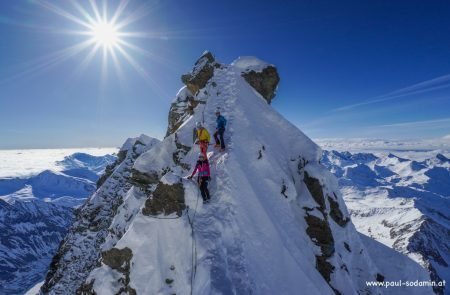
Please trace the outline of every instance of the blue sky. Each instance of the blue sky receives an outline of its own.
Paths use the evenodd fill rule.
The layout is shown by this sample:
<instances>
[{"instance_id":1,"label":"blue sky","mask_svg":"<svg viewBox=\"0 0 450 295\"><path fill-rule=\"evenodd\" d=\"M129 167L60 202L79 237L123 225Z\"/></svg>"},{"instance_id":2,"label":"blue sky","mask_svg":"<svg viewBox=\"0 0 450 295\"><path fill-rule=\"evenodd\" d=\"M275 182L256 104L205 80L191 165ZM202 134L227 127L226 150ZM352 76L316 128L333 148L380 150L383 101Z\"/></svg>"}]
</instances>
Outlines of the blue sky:
<instances>
[{"instance_id":1,"label":"blue sky","mask_svg":"<svg viewBox=\"0 0 450 295\"><path fill-rule=\"evenodd\" d=\"M450 2L446 1L228 1L184 0L147 1L130 0L121 18L132 17L144 12L142 17L124 27L122 31L146 33L123 38L138 47L124 49L133 62L116 52L122 75L118 75L110 55L104 68L101 49L85 64L93 45L76 54L64 49L86 41L86 36L72 33L85 28L74 19L86 20L70 1L18 0L0 1L0 148L24 148L118 146L128 137L144 133L161 138L166 131L168 106L181 85L180 76L189 70L205 48L211 50L219 61L229 63L241 55L253 55L277 65L282 80L273 106L312 138L337 138L358 137L381 138L434 138L450 134L450 57ZM89 0L77 0L81 7L94 16ZM108 1L109 16L118 7L119 1ZM103 1L96 1L99 8Z\"/></svg>"}]
</instances>

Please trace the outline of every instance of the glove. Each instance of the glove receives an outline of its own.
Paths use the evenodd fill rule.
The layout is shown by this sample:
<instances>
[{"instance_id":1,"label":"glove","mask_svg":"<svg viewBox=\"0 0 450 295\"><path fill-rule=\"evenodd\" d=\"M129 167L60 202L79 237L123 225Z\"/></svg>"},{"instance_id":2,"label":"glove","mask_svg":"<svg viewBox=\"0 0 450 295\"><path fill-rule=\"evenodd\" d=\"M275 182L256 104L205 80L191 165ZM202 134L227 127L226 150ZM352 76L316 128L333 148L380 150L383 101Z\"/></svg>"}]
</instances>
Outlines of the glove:
<instances>
[{"instance_id":1,"label":"glove","mask_svg":"<svg viewBox=\"0 0 450 295\"><path fill-rule=\"evenodd\" d=\"M188 176L187 179L192 179L192 176Z\"/></svg>"},{"instance_id":2,"label":"glove","mask_svg":"<svg viewBox=\"0 0 450 295\"><path fill-rule=\"evenodd\" d=\"M211 181L211 177L209 175L207 179L209 181Z\"/></svg>"}]
</instances>

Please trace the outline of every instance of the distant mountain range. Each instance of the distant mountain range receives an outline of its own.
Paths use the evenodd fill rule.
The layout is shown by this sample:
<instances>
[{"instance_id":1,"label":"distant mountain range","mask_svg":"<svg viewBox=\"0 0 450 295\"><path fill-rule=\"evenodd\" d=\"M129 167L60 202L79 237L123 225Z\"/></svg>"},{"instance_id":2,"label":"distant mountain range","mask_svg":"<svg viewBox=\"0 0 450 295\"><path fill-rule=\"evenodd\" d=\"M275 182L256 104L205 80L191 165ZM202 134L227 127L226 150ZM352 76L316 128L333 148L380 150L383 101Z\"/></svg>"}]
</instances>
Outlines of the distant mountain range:
<instances>
[{"instance_id":1,"label":"distant mountain range","mask_svg":"<svg viewBox=\"0 0 450 295\"><path fill-rule=\"evenodd\" d=\"M439 151L406 151L395 153L385 152L361 153L340 152L333 150L325 151L321 162L326 166L338 177L340 187L356 228L363 233L402 253L406 254L430 271L432 279L450 282L450 158Z\"/></svg>"},{"instance_id":2,"label":"distant mountain range","mask_svg":"<svg viewBox=\"0 0 450 295\"><path fill-rule=\"evenodd\" d=\"M96 182L107 166L115 161L116 157L112 155L94 156L83 153L75 153L55 163L59 170L45 170L37 174L26 177L20 177L0 178L0 294L22 294L32 286L43 279L48 269L49 263L57 248L72 222L74 215L74 208L79 206L96 188ZM15 171L10 171L13 176Z\"/></svg>"}]
</instances>

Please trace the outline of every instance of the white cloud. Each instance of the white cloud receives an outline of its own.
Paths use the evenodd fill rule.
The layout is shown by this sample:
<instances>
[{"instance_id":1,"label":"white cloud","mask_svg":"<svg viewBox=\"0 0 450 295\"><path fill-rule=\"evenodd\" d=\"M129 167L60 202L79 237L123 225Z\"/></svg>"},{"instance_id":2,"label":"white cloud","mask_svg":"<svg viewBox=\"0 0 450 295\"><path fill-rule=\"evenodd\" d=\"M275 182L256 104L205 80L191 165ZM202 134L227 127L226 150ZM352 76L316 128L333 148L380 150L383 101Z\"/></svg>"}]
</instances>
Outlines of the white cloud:
<instances>
[{"instance_id":1,"label":"white cloud","mask_svg":"<svg viewBox=\"0 0 450 295\"><path fill-rule=\"evenodd\" d=\"M5 177L26 177L37 174L47 169L57 171L58 171L62 168L56 165L56 161L60 161L64 159L65 156L69 156L76 152L81 152L96 156L100 156L117 152L117 148L78 148L76 149L35 149L13 150L0 150L0 161L1 165L0 170L0 178Z\"/></svg>"},{"instance_id":2,"label":"white cloud","mask_svg":"<svg viewBox=\"0 0 450 295\"><path fill-rule=\"evenodd\" d=\"M441 89L450 87L450 75L448 74L436 78L417 83L410 86L399 89L386 94L375 97L359 103L351 104L336 108L337 109L332 110L333 112L337 112L346 111L358 107L396 99L396 98L409 96L417 94L429 92Z\"/></svg>"},{"instance_id":3,"label":"white cloud","mask_svg":"<svg viewBox=\"0 0 450 295\"><path fill-rule=\"evenodd\" d=\"M426 120L416 121L405 122L399 123L389 124L377 126L375 127L386 127L390 128L393 127L414 128L437 128L445 126L449 126L450 122L450 118L443 118L441 119Z\"/></svg>"},{"instance_id":4,"label":"white cloud","mask_svg":"<svg viewBox=\"0 0 450 295\"><path fill-rule=\"evenodd\" d=\"M443 138L423 139L385 139L363 138L338 138L316 139L314 141L325 150L355 151L390 151L397 150L395 151L424 150L441 150L450 152L450 135L448 135Z\"/></svg>"}]
</instances>

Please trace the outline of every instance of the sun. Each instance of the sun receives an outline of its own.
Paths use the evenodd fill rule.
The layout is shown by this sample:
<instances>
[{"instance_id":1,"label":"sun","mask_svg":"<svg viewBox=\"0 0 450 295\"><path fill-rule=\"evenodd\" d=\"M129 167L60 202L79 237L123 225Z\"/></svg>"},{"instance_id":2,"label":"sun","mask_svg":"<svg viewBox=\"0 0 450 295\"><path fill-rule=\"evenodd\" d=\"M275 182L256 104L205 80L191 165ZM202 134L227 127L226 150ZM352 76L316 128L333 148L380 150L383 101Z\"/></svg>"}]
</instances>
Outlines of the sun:
<instances>
[{"instance_id":1,"label":"sun","mask_svg":"<svg viewBox=\"0 0 450 295\"><path fill-rule=\"evenodd\" d=\"M121 41L120 38L120 33L117 27L112 23L104 22L103 20L92 25L92 29L90 33L92 40L96 42L99 45L104 47L109 48L117 47Z\"/></svg>"},{"instance_id":2,"label":"sun","mask_svg":"<svg viewBox=\"0 0 450 295\"><path fill-rule=\"evenodd\" d=\"M158 33L143 31L130 31L129 26L133 24L134 29L139 27L136 23L147 15L151 10L152 1L144 1L137 6L130 7L132 0L109 1L105 0L76 0L64 1L34 0L33 2L71 22L77 26L70 29L61 28L55 31L74 36L85 36L86 40L74 39L78 42L51 55L49 61L45 60L38 68L46 68L84 53L86 54L74 69L74 74L79 75L88 68L89 64L96 56L101 55L101 73L102 81L105 81L109 71L109 64L113 65L119 79L125 79L121 63L126 62L149 84L156 87L153 79L135 58L135 54L158 61L157 56L131 41L141 39L141 41L150 38L160 38Z\"/></svg>"}]
</instances>

